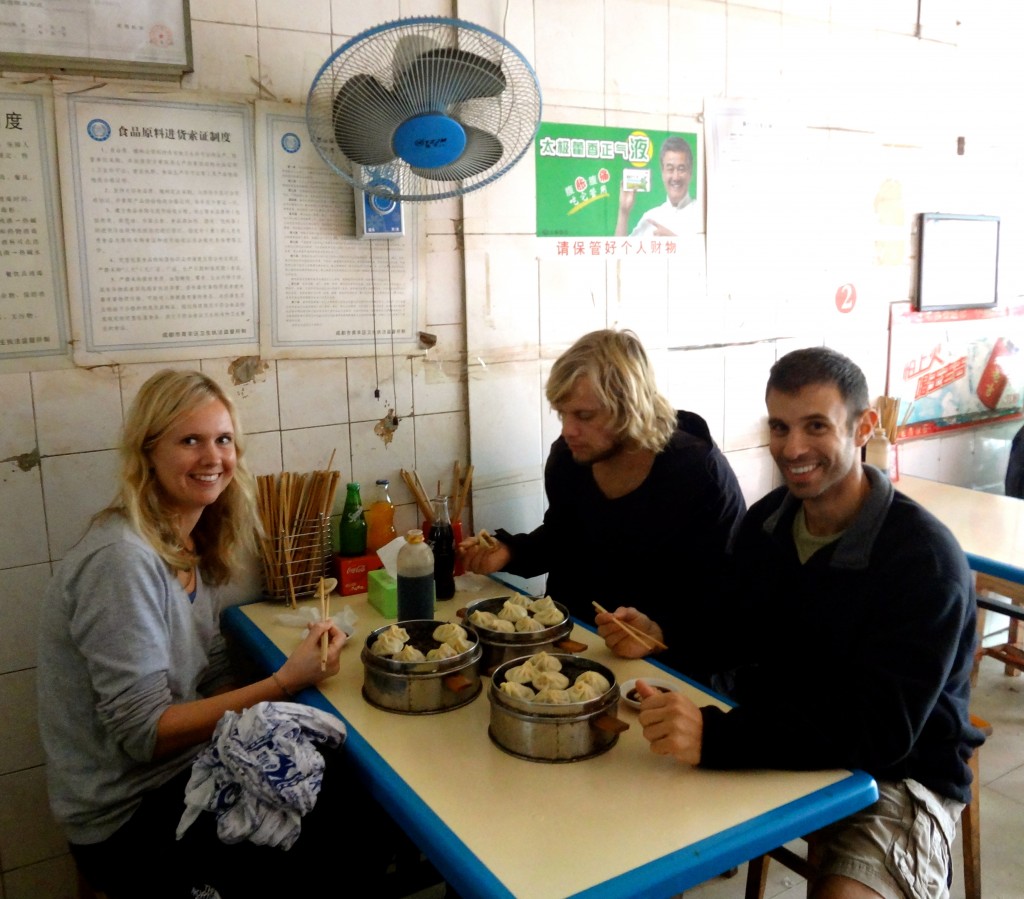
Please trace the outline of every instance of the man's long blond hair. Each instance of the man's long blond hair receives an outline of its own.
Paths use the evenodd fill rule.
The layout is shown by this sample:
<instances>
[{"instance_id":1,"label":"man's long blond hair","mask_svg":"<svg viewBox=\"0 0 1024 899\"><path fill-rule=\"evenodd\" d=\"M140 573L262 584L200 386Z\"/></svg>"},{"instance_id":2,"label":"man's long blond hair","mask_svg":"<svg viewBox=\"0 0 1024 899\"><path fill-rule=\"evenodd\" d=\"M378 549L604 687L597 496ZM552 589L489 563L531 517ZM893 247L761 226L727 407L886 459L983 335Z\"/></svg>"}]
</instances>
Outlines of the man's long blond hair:
<instances>
[{"instance_id":1,"label":"man's long blond hair","mask_svg":"<svg viewBox=\"0 0 1024 899\"><path fill-rule=\"evenodd\" d=\"M653 372L646 353L638 338L632 331L604 329L591 332L582 337L557 359L552 368L546 387L546 397L553 407L565 401L580 377L588 378L603 407L611 411L611 425L618 438L635 447L659 452L666 446L677 425L677 414L670 402L658 391Z\"/></svg>"},{"instance_id":2,"label":"man's long blond hair","mask_svg":"<svg viewBox=\"0 0 1024 899\"><path fill-rule=\"evenodd\" d=\"M166 369L156 373L146 381L132 403L124 428L121 446L121 484L115 501L95 517L100 518L119 513L127 519L132 528L150 543L161 557L174 569L184 570L197 563L207 584L223 584L237 574L243 550L253 550L258 519L255 510L255 481L244 459L245 445L234 404L229 396L215 381L198 371ZM205 509L192 533L195 543L195 553L190 552L183 547L172 516L165 507L162 492L153 470L150 454L155 444L179 418L194 411L212 400L218 400L224 405L232 421L236 456L236 467L231 481L214 503Z\"/></svg>"}]
</instances>

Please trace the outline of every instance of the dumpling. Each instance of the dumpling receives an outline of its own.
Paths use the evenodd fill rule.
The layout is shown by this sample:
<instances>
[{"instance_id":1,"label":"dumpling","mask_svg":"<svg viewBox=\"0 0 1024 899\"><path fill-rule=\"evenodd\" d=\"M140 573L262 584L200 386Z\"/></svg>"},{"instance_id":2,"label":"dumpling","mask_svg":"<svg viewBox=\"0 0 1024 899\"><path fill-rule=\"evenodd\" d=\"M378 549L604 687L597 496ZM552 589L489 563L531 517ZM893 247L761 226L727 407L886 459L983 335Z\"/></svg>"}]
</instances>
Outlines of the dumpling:
<instances>
[{"instance_id":1,"label":"dumpling","mask_svg":"<svg viewBox=\"0 0 1024 899\"><path fill-rule=\"evenodd\" d=\"M512 681L505 680L498 687L505 693L518 699L529 701L534 699L535 695L534 691L528 685Z\"/></svg>"},{"instance_id":2,"label":"dumpling","mask_svg":"<svg viewBox=\"0 0 1024 899\"><path fill-rule=\"evenodd\" d=\"M521 618L527 617L530 613L525 606L518 605L511 601L506 601L501 609L497 614L499 619L501 619L514 622Z\"/></svg>"},{"instance_id":3,"label":"dumpling","mask_svg":"<svg viewBox=\"0 0 1024 899\"><path fill-rule=\"evenodd\" d=\"M594 687L598 694L604 694L612 687L607 678L598 672L593 670L587 670L578 675L575 681L576 684L585 683Z\"/></svg>"},{"instance_id":4,"label":"dumpling","mask_svg":"<svg viewBox=\"0 0 1024 899\"><path fill-rule=\"evenodd\" d=\"M453 638L457 637L466 638L466 631L460 625L450 622L439 625L433 632L433 639L440 643L450 643Z\"/></svg>"},{"instance_id":5,"label":"dumpling","mask_svg":"<svg viewBox=\"0 0 1024 899\"><path fill-rule=\"evenodd\" d=\"M515 632L516 628L516 624L509 620L495 618L490 628L492 630L496 632L509 633Z\"/></svg>"},{"instance_id":6,"label":"dumpling","mask_svg":"<svg viewBox=\"0 0 1024 899\"><path fill-rule=\"evenodd\" d=\"M535 672L531 665L527 664L521 664L508 669L505 675L506 681L525 684L531 682Z\"/></svg>"},{"instance_id":7,"label":"dumpling","mask_svg":"<svg viewBox=\"0 0 1024 899\"><path fill-rule=\"evenodd\" d=\"M568 691L563 689L549 688L544 688L539 691L534 698L534 702L538 703L557 704L566 704L572 702Z\"/></svg>"},{"instance_id":8,"label":"dumpling","mask_svg":"<svg viewBox=\"0 0 1024 899\"><path fill-rule=\"evenodd\" d=\"M569 680L567 676L558 671L535 671L531 681L533 686L539 690L551 689L564 691L569 685Z\"/></svg>"},{"instance_id":9,"label":"dumpling","mask_svg":"<svg viewBox=\"0 0 1024 899\"><path fill-rule=\"evenodd\" d=\"M527 608L529 608L532 601L531 597L524 594L514 594L505 601L509 603Z\"/></svg>"},{"instance_id":10,"label":"dumpling","mask_svg":"<svg viewBox=\"0 0 1024 899\"><path fill-rule=\"evenodd\" d=\"M514 627L517 632L527 632L543 630L544 626L533 617L527 616L516 621Z\"/></svg>"},{"instance_id":11,"label":"dumpling","mask_svg":"<svg viewBox=\"0 0 1024 899\"><path fill-rule=\"evenodd\" d=\"M553 626L559 624L565 620L565 615L560 609L554 607L549 609L543 609L534 613L534 618L539 622L546 626Z\"/></svg>"},{"instance_id":12,"label":"dumpling","mask_svg":"<svg viewBox=\"0 0 1024 899\"><path fill-rule=\"evenodd\" d=\"M492 629L494 622L498 620L497 615L491 612L483 610L477 610L469 614L469 621L476 626Z\"/></svg>"},{"instance_id":13,"label":"dumpling","mask_svg":"<svg viewBox=\"0 0 1024 899\"><path fill-rule=\"evenodd\" d=\"M409 635L407 631L396 624L392 624L382 635L386 634L400 640L402 644L406 643L409 639Z\"/></svg>"},{"instance_id":14,"label":"dumpling","mask_svg":"<svg viewBox=\"0 0 1024 899\"><path fill-rule=\"evenodd\" d=\"M426 652L426 660L442 660L451 658L458 654L452 646L446 643L442 643L437 647Z\"/></svg>"},{"instance_id":15,"label":"dumpling","mask_svg":"<svg viewBox=\"0 0 1024 899\"><path fill-rule=\"evenodd\" d=\"M530 611L534 613L555 608L554 602L550 596L545 596L531 601L529 605Z\"/></svg>"},{"instance_id":16,"label":"dumpling","mask_svg":"<svg viewBox=\"0 0 1024 899\"><path fill-rule=\"evenodd\" d=\"M404 641L387 632L383 632L378 637L370 647L370 651L373 655L380 656L392 656L403 648Z\"/></svg>"},{"instance_id":17,"label":"dumpling","mask_svg":"<svg viewBox=\"0 0 1024 899\"><path fill-rule=\"evenodd\" d=\"M454 649L456 654L460 654L468 651L473 648L474 644L464 632L462 636L456 635L451 639L447 641L447 645Z\"/></svg>"},{"instance_id":18,"label":"dumpling","mask_svg":"<svg viewBox=\"0 0 1024 899\"><path fill-rule=\"evenodd\" d=\"M391 657L395 660L405 662L424 662L426 658L423 652L411 644L407 644L401 648L402 649Z\"/></svg>"},{"instance_id":19,"label":"dumpling","mask_svg":"<svg viewBox=\"0 0 1024 899\"><path fill-rule=\"evenodd\" d=\"M560 671L562 666L560 661L556 656L550 655L546 651L542 651L535 654L529 658L529 663L532 668L537 671Z\"/></svg>"},{"instance_id":20,"label":"dumpling","mask_svg":"<svg viewBox=\"0 0 1024 899\"><path fill-rule=\"evenodd\" d=\"M594 686L586 682L582 682L578 680L566 691L573 702L583 702L597 698L601 695Z\"/></svg>"}]
</instances>

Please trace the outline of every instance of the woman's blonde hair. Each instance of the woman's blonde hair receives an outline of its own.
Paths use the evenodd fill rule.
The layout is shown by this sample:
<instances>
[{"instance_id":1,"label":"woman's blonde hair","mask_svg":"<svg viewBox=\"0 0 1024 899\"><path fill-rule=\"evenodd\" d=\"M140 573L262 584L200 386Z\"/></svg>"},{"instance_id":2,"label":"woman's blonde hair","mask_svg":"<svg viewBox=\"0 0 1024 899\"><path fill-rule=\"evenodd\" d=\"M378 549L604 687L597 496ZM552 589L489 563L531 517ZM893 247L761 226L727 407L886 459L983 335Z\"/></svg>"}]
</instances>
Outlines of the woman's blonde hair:
<instances>
[{"instance_id":1,"label":"woman's blonde hair","mask_svg":"<svg viewBox=\"0 0 1024 899\"><path fill-rule=\"evenodd\" d=\"M619 439L656 453L664 448L677 426L677 414L669 401L659 393L647 355L634 332L605 329L591 332L582 337L557 359L552 368L546 387L546 397L553 407L566 401L579 377L587 377L603 406L611 412L611 426Z\"/></svg>"},{"instance_id":2,"label":"woman's blonde hair","mask_svg":"<svg viewBox=\"0 0 1024 899\"><path fill-rule=\"evenodd\" d=\"M121 446L121 485L115 501L96 518L116 513L124 515L132 527L154 547L157 552L172 568L184 570L198 563L206 583L223 584L237 573L243 551L254 549L258 518L255 511L255 481L244 459L245 445L234 404L229 396L215 381L198 371L168 369L157 372L145 382L132 403L123 431ZM177 420L213 400L221 401L231 418L237 462L232 480L216 500L205 509L192 533L195 544L194 554L183 547L171 513L165 507L163 495L153 469L150 454L155 444Z\"/></svg>"}]
</instances>

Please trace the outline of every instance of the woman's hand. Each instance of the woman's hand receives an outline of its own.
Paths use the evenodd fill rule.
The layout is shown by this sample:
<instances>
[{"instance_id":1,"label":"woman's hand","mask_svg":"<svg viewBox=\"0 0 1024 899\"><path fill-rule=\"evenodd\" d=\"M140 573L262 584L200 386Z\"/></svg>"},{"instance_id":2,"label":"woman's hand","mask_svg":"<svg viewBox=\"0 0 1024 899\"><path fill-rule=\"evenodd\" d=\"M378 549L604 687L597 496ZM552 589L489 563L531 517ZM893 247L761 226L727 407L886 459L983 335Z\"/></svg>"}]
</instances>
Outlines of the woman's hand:
<instances>
[{"instance_id":1,"label":"woman's hand","mask_svg":"<svg viewBox=\"0 0 1024 899\"><path fill-rule=\"evenodd\" d=\"M340 652L347 640L347 635L331 620L310 623L308 633L277 672L277 676L284 688L293 694L308 686L315 684L337 673L340 667L339 660ZM329 636L326 661L321 671L321 637L326 632Z\"/></svg>"}]
</instances>

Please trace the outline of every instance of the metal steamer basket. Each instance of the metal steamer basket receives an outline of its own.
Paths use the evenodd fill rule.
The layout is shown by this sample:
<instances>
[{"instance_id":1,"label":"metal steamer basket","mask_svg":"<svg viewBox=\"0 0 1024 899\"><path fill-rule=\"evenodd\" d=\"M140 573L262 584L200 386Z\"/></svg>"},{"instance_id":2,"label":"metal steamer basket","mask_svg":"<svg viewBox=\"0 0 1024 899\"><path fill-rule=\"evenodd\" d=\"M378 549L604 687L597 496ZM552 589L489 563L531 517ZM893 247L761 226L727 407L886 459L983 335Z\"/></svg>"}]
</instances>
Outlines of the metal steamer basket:
<instances>
[{"instance_id":1,"label":"metal steamer basket","mask_svg":"<svg viewBox=\"0 0 1024 899\"><path fill-rule=\"evenodd\" d=\"M405 662L375 655L368 649L380 635L393 625L387 625L372 632L367 638L361 653L364 669L363 697L372 705L383 710L406 714L430 714L448 711L466 705L478 695L482 688L480 673L481 648L473 632L467 628L467 637L473 644L472 648L448 659L419 662ZM439 645L432 635L435 629L446 622L431 620L409 620L396 623L409 634L409 643L426 653Z\"/></svg>"},{"instance_id":2,"label":"metal steamer basket","mask_svg":"<svg viewBox=\"0 0 1024 899\"><path fill-rule=\"evenodd\" d=\"M469 616L475 611L485 611L498 614L508 597L499 597L476 600L457 612L465 627L477 635L483 650L481 669L486 674L492 673L498 666L509 660L542 652L581 653L587 648L585 644L569 639L573 626L572 620L565 606L556 602L555 606L564 614L564 621L537 631L505 633L474 625Z\"/></svg>"},{"instance_id":3,"label":"metal steamer basket","mask_svg":"<svg viewBox=\"0 0 1024 899\"><path fill-rule=\"evenodd\" d=\"M619 693L613 672L601 664L588 659L562 654L555 654L571 684L583 671L592 670L603 675L611 685L609 690L597 698L583 702L559 704L537 703L512 697L499 688L510 668L526 661L526 657L511 660L501 665L492 676L488 696L490 703L490 737L497 746L509 754L532 761L567 762L584 760L605 752L617 742L619 734L628 728L628 724L616 717Z\"/></svg>"}]
</instances>

